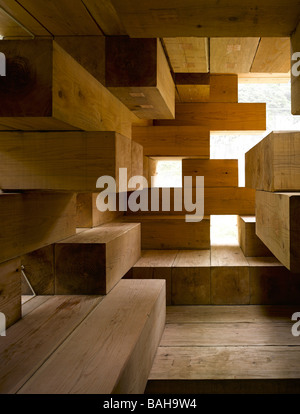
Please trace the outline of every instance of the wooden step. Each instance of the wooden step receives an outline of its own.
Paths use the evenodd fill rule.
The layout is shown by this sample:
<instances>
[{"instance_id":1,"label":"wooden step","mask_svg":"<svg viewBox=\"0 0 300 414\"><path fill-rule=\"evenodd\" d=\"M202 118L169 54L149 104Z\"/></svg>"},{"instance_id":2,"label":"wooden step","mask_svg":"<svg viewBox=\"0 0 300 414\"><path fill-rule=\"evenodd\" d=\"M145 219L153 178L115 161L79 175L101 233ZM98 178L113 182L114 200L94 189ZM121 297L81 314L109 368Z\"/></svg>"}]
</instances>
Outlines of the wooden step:
<instances>
[{"instance_id":1,"label":"wooden step","mask_svg":"<svg viewBox=\"0 0 300 414\"><path fill-rule=\"evenodd\" d=\"M182 306L167 308L167 323L149 378L146 393L197 393L289 393L299 393L300 387L300 345L299 338L292 335L291 329L294 323L290 320L297 307L279 306Z\"/></svg>"},{"instance_id":2,"label":"wooden step","mask_svg":"<svg viewBox=\"0 0 300 414\"><path fill-rule=\"evenodd\" d=\"M273 256L270 251L256 235L255 231L256 231L256 216L238 216L238 230L239 244L243 252L246 257L256 257Z\"/></svg>"},{"instance_id":3,"label":"wooden step","mask_svg":"<svg viewBox=\"0 0 300 414\"><path fill-rule=\"evenodd\" d=\"M144 155L148 156L171 157L178 157L191 156L206 159L208 159L210 155L210 135L209 131L197 126L152 126L144 127L142 126L132 127L132 139L141 144L144 150Z\"/></svg>"},{"instance_id":4,"label":"wooden step","mask_svg":"<svg viewBox=\"0 0 300 414\"><path fill-rule=\"evenodd\" d=\"M300 191L300 175L298 166L300 161L300 132L286 132L273 132L248 151L245 156L246 162L245 166L246 170L246 186L257 190L272 191Z\"/></svg>"},{"instance_id":5,"label":"wooden step","mask_svg":"<svg viewBox=\"0 0 300 414\"><path fill-rule=\"evenodd\" d=\"M295 115L300 115L300 87L299 66L297 62L299 62L297 55L297 60L292 60L292 71L291 81L292 87L291 92L292 114ZM299 52L300 42L300 25L299 23L296 29L291 37L291 54L293 58L293 54ZM293 65L297 66L293 69ZM292 73L295 72L296 76Z\"/></svg>"},{"instance_id":6,"label":"wooden step","mask_svg":"<svg viewBox=\"0 0 300 414\"><path fill-rule=\"evenodd\" d=\"M210 245L210 220L207 216L200 222L190 223L186 222L185 216L176 216L138 215L129 215L121 219L125 222L132 222L141 223L141 237L142 249L146 250L165 249L209 249Z\"/></svg>"},{"instance_id":7,"label":"wooden step","mask_svg":"<svg viewBox=\"0 0 300 414\"><path fill-rule=\"evenodd\" d=\"M3 190L59 190L79 192L97 192L97 180L102 176L108 175L114 178L119 190L119 168L127 168L128 179L131 177L132 151L132 143L130 139L114 132L84 132L80 131L66 132L0 132L0 185Z\"/></svg>"},{"instance_id":8,"label":"wooden step","mask_svg":"<svg viewBox=\"0 0 300 414\"><path fill-rule=\"evenodd\" d=\"M76 234L76 202L75 195L66 193L36 192L19 194L7 193L0 194L0 211L1 223L0 246L0 263L25 254L66 238Z\"/></svg>"},{"instance_id":9,"label":"wooden step","mask_svg":"<svg viewBox=\"0 0 300 414\"><path fill-rule=\"evenodd\" d=\"M300 193L274 193L263 191L256 191L256 234L282 264L293 272L299 272L300 258L300 232L298 215L300 206Z\"/></svg>"},{"instance_id":10,"label":"wooden step","mask_svg":"<svg viewBox=\"0 0 300 414\"><path fill-rule=\"evenodd\" d=\"M245 257L241 249L237 246L212 246L210 250L144 250L140 259L126 276L130 278L145 279L165 279L167 284L167 303L173 305L286 305L293 305L300 302L300 273L294 275L289 271L274 257Z\"/></svg>"},{"instance_id":11,"label":"wooden step","mask_svg":"<svg viewBox=\"0 0 300 414\"><path fill-rule=\"evenodd\" d=\"M144 119L152 119L156 118L167 119L174 119L175 113L175 87L170 70L163 48L159 39L134 39L122 36L111 36L106 38L105 66L106 70L105 77L105 83L107 88L137 116Z\"/></svg>"},{"instance_id":12,"label":"wooden step","mask_svg":"<svg viewBox=\"0 0 300 414\"><path fill-rule=\"evenodd\" d=\"M21 317L21 262L20 258L17 258L0 264L0 312L4 315L5 319L5 327L7 328L17 322ZM0 337L3 332L2 329L3 327L0 320Z\"/></svg>"},{"instance_id":13,"label":"wooden step","mask_svg":"<svg viewBox=\"0 0 300 414\"><path fill-rule=\"evenodd\" d=\"M184 185L184 177L192 177L193 186L196 186L196 177L200 176L204 176L204 183L205 187L238 187L238 160L220 160L214 159L210 160L188 159L184 159L182 162L182 185Z\"/></svg>"},{"instance_id":14,"label":"wooden step","mask_svg":"<svg viewBox=\"0 0 300 414\"><path fill-rule=\"evenodd\" d=\"M153 361L165 324L165 281L125 280L119 283L108 296L99 303L99 299L74 297L68 299L65 305L61 298L54 297L53 300L61 301L61 305L51 306L52 299L41 306L48 307L47 312L40 307L30 313L15 329L12 333L8 332L7 342L2 348L5 364L1 372L1 392L16 392L24 394L136 394L144 392ZM41 324L41 319L49 319L46 323ZM38 352L32 352L33 348L38 346ZM6 354L13 357L5 359ZM53 334L48 338L49 331ZM29 335L34 328L33 334ZM20 345L22 338L24 342Z\"/></svg>"},{"instance_id":15,"label":"wooden step","mask_svg":"<svg viewBox=\"0 0 300 414\"><path fill-rule=\"evenodd\" d=\"M131 138L131 123L139 120L95 78L53 40L4 40L1 45L1 50L7 58L7 76L1 78L0 98L1 102L0 115L0 124L5 127L21 130L70 130L79 129L89 131L114 131Z\"/></svg>"},{"instance_id":16,"label":"wooden step","mask_svg":"<svg viewBox=\"0 0 300 414\"><path fill-rule=\"evenodd\" d=\"M55 294L107 294L131 268L138 260L141 254L141 246L140 224L134 223L123 223L113 222L91 229L86 230L55 245Z\"/></svg>"},{"instance_id":17,"label":"wooden step","mask_svg":"<svg viewBox=\"0 0 300 414\"><path fill-rule=\"evenodd\" d=\"M154 125L166 126L199 126L214 131L262 131L266 130L266 104L256 103L182 103L176 105L175 120L158 120L154 122Z\"/></svg>"}]
</instances>

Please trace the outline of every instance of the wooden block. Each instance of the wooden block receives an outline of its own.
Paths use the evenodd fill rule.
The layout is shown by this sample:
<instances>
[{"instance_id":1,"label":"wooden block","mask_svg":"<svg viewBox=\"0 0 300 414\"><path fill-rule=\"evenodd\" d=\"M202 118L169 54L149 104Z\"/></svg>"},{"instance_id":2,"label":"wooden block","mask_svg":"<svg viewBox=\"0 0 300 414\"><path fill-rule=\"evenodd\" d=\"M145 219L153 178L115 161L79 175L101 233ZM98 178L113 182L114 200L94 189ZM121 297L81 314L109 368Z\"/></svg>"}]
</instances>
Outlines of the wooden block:
<instances>
[{"instance_id":1,"label":"wooden block","mask_svg":"<svg viewBox=\"0 0 300 414\"><path fill-rule=\"evenodd\" d=\"M158 161L150 157L146 156L144 156L143 159L143 176L147 179L148 183L148 187L151 188L152 182L152 176L154 181L156 174L157 176L157 165Z\"/></svg>"},{"instance_id":2,"label":"wooden block","mask_svg":"<svg viewBox=\"0 0 300 414\"><path fill-rule=\"evenodd\" d=\"M16 132L0 133L0 188L9 190L20 189L33 190L37 189L50 190L60 190L84 192L88 191L95 192L98 178L108 175L116 179L118 192L119 168L127 168L129 178L131 174L131 140L113 132L83 132L79 131L65 132Z\"/></svg>"},{"instance_id":3,"label":"wooden block","mask_svg":"<svg viewBox=\"0 0 300 414\"><path fill-rule=\"evenodd\" d=\"M20 4L13 0L0 0L0 6L2 10L0 14L1 16L1 34L4 38L11 37L27 37L32 38L32 34L38 36L50 36L50 33L29 13L23 8Z\"/></svg>"},{"instance_id":4,"label":"wooden block","mask_svg":"<svg viewBox=\"0 0 300 414\"><path fill-rule=\"evenodd\" d=\"M227 38L210 38L210 67L211 73L249 73L257 50L259 42L259 37L251 37L247 38L235 37L236 38L229 37Z\"/></svg>"},{"instance_id":5,"label":"wooden block","mask_svg":"<svg viewBox=\"0 0 300 414\"><path fill-rule=\"evenodd\" d=\"M131 142L131 177L138 176L143 176L143 146L133 140Z\"/></svg>"},{"instance_id":6,"label":"wooden block","mask_svg":"<svg viewBox=\"0 0 300 414\"><path fill-rule=\"evenodd\" d=\"M106 37L106 87L138 117L147 119L160 118L173 119L175 114L175 87L163 49L159 39L132 39L125 37ZM147 64L145 67L145 60Z\"/></svg>"},{"instance_id":7,"label":"wooden block","mask_svg":"<svg viewBox=\"0 0 300 414\"><path fill-rule=\"evenodd\" d=\"M163 41L166 49L174 72L183 72L194 73L201 72L205 73L209 72L209 46L207 38L195 37L174 37L172 38L164 38Z\"/></svg>"},{"instance_id":8,"label":"wooden block","mask_svg":"<svg viewBox=\"0 0 300 414\"><path fill-rule=\"evenodd\" d=\"M147 250L142 252L142 256L132 269L132 277L135 279L162 279L166 280L166 302L167 306L171 306L172 284L172 266L174 262L177 255L178 251L168 250Z\"/></svg>"},{"instance_id":9,"label":"wooden block","mask_svg":"<svg viewBox=\"0 0 300 414\"><path fill-rule=\"evenodd\" d=\"M208 73L204 73L198 72L200 73L184 72L178 72L174 74L175 78L175 83L177 87L179 86L192 85L196 86L199 85L206 86L210 86L211 79L211 75Z\"/></svg>"},{"instance_id":10,"label":"wooden block","mask_svg":"<svg viewBox=\"0 0 300 414\"><path fill-rule=\"evenodd\" d=\"M291 83L291 103L292 107L291 111L293 115L300 115L300 84L299 57L298 55L292 56L296 53L299 53L300 49L300 24L298 24L296 30L291 37L291 50L292 60L291 64L292 68Z\"/></svg>"},{"instance_id":11,"label":"wooden block","mask_svg":"<svg viewBox=\"0 0 300 414\"><path fill-rule=\"evenodd\" d=\"M83 4L80 0L74 0L72 5L66 0L55 0L47 3L44 7L40 7L40 4L38 0L20 0L19 4L33 16L53 35L59 36L78 35L97 35L102 34L101 31Z\"/></svg>"},{"instance_id":12,"label":"wooden block","mask_svg":"<svg viewBox=\"0 0 300 414\"><path fill-rule=\"evenodd\" d=\"M26 276L30 283L36 295L54 295L55 291L54 260L54 245L50 245L27 254L21 257L21 263L24 267L24 271Z\"/></svg>"},{"instance_id":13,"label":"wooden block","mask_svg":"<svg viewBox=\"0 0 300 414\"><path fill-rule=\"evenodd\" d=\"M141 235L142 249L149 250L163 249L163 250L186 249L209 249L210 245L210 220L206 216L201 222L195 223L187 223L185 220L185 216L176 216L138 215L134 216L126 216L122 219L126 222L134 222L141 223Z\"/></svg>"},{"instance_id":14,"label":"wooden block","mask_svg":"<svg viewBox=\"0 0 300 414\"><path fill-rule=\"evenodd\" d=\"M5 126L23 130L69 130L80 129L90 131L115 131L129 137L131 136L131 123L138 119L86 70L56 43L50 40L1 41L1 49L8 59L7 76L0 78L0 99L2 103L0 110L0 124Z\"/></svg>"},{"instance_id":15,"label":"wooden block","mask_svg":"<svg viewBox=\"0 0 300 414\"><path fill-rule=\"evenodd\" d=\"M140 239L140 225L114 222L92 229L83 232L67 239L55 245L55 294L107 294L131 268L138 260L141 254Z\"/></svg>"},{"instance_id":16,"label":"wooden block","mask_svg":"<svg viewBox=\"0 0 300 414\"><path fill-rule=\"evenodd\" d=\"M249 265L240 248L235 246L212 246L211 251L211 303L217 305L244 305L249 304L250 299L249 286Z\"/></svg>"},{"instance_id":17,"label":"wooden block","mask_svg":"<svg viewBox=\"0 0 300 414\"><path fill-rule=\"evenodd\" d=\"M97 208L96 202L98 197L99 193L78 193L77 196L76 222L76 228L91 228L99 226L108 223L121 217L125 213L117 211L116 212L112 211L100 212Z\"/></svg>"},{"instance_id":18,"label":"wooden block","mask_svg":"<svg viewBox=\"0 0 300 414\"><path fill-rule=\"evenodd\" d=\"M204 183L205 187L238 187L238 160L215 160L183 159L182 162L182 170L183 184L184 182L184 177L192 177L193 185L196 186L196 176L204 176Z\"/></svg>"},{"instance_id":19,"label":"wooden block","mask_svg":"<svg viewBox=\"0 0 300 414\"><path fill-rule=\"evenodd\" d=\"M255 215L255 190L241 187L233 188L235 187L207 187L204 191L204 216L217 215ZM144 212L145 211L132 212L128 210L126 214L129 216L134 215L152 216L163 215L170 215L191 214L195 213L195 211L191 213L186 211L184 201L184 192L182 192L183 201L182 204L182 211L175 211L174 206L174 192L179 192L182 190L175 188L170 188L170 211L163 211L162 202L163 197L162 194L162 187L159 190L159 202L158 211L151 211L151 191L148 189L148 199L149 203L148 207L148 211ZM195 200L195 187L192 192L193 196L193 200ZM176 198L181 197L180 193L178 193ZM165 188L166 193L169 189Z\"/></svg>"},{"instance_id":20,"label":"wooden block","mask_svg":"<svg viewBox=\"0 0 300 414\"><path fill-rule=\"evenodd\" d=\"M105 85L105 36L56 36L55 39L56 43L60 46L73 58L95 78L103 85Z\"/></svg>"},{"instance_id":21,"label":"wooden block","mask_svg":"<svg viewBox=\"0 0 300 414\"><path fill-rule=\"evenodd\" d=\"M210 97L209 102L217 102L238 103L238 75L234 74L210 74Z\"/></svg>"},{"instance_id":22,"label":"wooden block","mask_svg":"<svg viewBox=\"0 0 300 414\"><path fill-rule=\"evenodd\" d=\"M300 190L300 172L299 168L300 156L300 132L290 132L273 132L261 141L246 153L246 186L259 190L270 191L296 191Z\"/></svg>"},{"instance_id":23,"label":"wooden block","mask_svg":"<svg viewBox=\"0 0 300 414\"><path fill-rule=\"evenodd\" d=\"M286 305L299 304L300 302L299 296L300 292L300 274L293 274L288 270L275 258L248 258L250 277L250 304L269 305Z\"/></svg>"},{"instance_id":24,"label":"wooden block","mask_svg":"<svg viewBox=\"0 0 300 414\"><path fill-rule=\"evenodd\" d=\"M210 304L210 250L199 250L195 251L179 251L172 269L172 305L205 305Z\"/></svg>"},{"instance_id":25,"label":"wooden block","mask_svg":"<svg viewBox=\"0 0 300 414\"><path fill-rule=\"evenodd\" d=\"M155 126L199 126L214 131L255 131L266 130L266 104L260 103L181 103L176 105L175 120L156 120L154 123Z\"/></svg>"},{"instance_id":26,"label":"wooden block","mask_svg":"<svg viewBox=\"0 0 300 414\"><path fill-rule=\"evenodd\" d=\"M15 394L65 340L97 305L101 301L102 297L68 296L54 296L47 300L38 307L34 309L15 325L8 330L6 339L1 341L0 352L1 358L0 393Z\"/></svg>"},{"instance_id":27,"label":"wooden block","mask_svg":"<svg viewBox=\"0 0 300 414\"><path fill-rule=\"evenodd\" d=\"M2 226L0 237L0 263L25 254L51 244L55 242L74 235L76 231L76 202L74 194L60 193L50 193L37 192L35 193L13 194L0 193L0 214Z\"/></svg>"},{"instance_id":28,"label":"wooden block","mask_svg":"<svg viewBox=\"0 0 300 414\"><path fill-rule=\"evenodd\" d=\"M78 327L72 336L72 340L67 339L62 345L21 389L18 393L25 394L54 394L58 393L67 394L136 394L144 392L154 358L165 324L165 281L122 280L105 300L86 318L85 322Z\"/></svg>"},{"instance_id":29,"label":"wooden block","mask_svg":"<svg viewBox=\"0 0 300 414\"><path fill-rule=\"evenodd\" d=\"M110 0L101 0L101 2L94 0L82 0L85 6L97 24L101 29L105 36L120 35L128 35L121 21L112 4Z\"/></svg>"},{"instance_id":30,"label":"wooden block","mask_svg":"<svg viewBox=\"0 0 300 414\"><path fill-rule=\"evenodd\" d=\"M256 234L282 264L294 273L299 273L300 255L300 232L298 215L300 204L300 193L274 193L262 191L256 191Z\"/></svg>"},{"instance_id":31,"label":"wooden block","mask_svg":"<svg viewBox=\"0 0 300 414\"><path fill-rule=\"evenodd\" d=\"M15 323L22 317L21 312L21 262L19 257L15 259L11 260L0 264L0 289L1 293L0 298L0 312L5 315L6 323L6 328L8 328ZM0 323L0 337L2 342L1 334L3 334L2 328L4 327Z\"/></svg>"},{"instance_id":32,"label":"wooden block","mask_svg":"<svg viewBox=\"0 0 300 414\"><path fill-rule=\"evenodd\" d=\"M243 252L246 257L258 257L273 256L269 249L268 249L256 235L255 230L256 224L256 220L255 216L238 216L238 232L239 244Z\"/></svg>"},{"instance_id":33,"label":"wooden block","mask_svg":"<svg viewBox=\"0 0 300 414\"><path fill-rule=\"evenodd\" d=\"M279 37L280 38L261 38L258 47L256 54L251 67L251 72L258 73L288 73L290 70L290 37L283 38Z\"/></svg>"},{"instance_id":34,"label":"wooden block","mask_svg":"<svg viewBox=\"0 0 300 414\"><path fill-rule=\"evenodd\" d=\"M230 3L226 0L222 0L217 7L213 0L206 2L205 7L197 0L180 0L176 2L169 0L162 4L160 0L149 1L131 0L129 5L122 0L111 0L127 31L128 35L132 37L173 37L180 36L191 37L223 37L288 36L292 33L299 21L298 6L297 0L289 1L288 7L280 1L264 0L260 5L254 0L243 3L236 1Z\"/></svg>"},{"instance_id":35,"label":"wooden block","mask_svg":"<svg viewBox=\"0 0 300 414\"><path fill-rule=\"evenodd\" d=\"M132 138L143 146L145 156L162 156L166 157L175 156L194 156L205 159L210 157L210 135L209 131L197 126L151 126L147 127L132 127Z\"/></svg>"}]
</instances>

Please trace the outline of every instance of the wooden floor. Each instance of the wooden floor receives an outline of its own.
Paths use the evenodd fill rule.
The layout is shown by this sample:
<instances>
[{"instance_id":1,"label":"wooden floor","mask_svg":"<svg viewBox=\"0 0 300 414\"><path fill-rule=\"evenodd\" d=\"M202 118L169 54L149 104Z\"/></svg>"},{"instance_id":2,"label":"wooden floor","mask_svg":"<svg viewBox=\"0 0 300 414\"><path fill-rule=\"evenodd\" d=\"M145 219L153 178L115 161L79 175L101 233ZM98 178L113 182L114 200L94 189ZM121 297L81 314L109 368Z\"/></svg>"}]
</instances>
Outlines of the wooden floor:
<instances>
[{"instance_id":1,"label":"wooden floor","mask_svg":"<svg viewBox=\"0 0 300 414\"><path fill-rule=\"evenodd\" d=\"M167 308L167 321L164 333L154 362L147 386L146 393L287 393L300 393L300 337L294 337L291 330L293 323L291 319L294 312L300 311L300 307L282 306L173 306Z\"/></svg>"}]
</instances>

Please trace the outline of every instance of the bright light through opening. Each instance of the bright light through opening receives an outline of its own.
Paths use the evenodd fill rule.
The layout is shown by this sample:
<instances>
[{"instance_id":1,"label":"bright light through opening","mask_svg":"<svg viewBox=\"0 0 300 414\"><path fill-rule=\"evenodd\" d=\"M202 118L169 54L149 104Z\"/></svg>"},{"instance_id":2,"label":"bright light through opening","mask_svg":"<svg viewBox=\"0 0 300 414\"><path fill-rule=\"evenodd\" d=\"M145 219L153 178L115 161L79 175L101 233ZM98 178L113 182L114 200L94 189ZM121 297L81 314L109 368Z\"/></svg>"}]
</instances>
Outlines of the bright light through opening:
<instances>
[{"instance_id":1,"label":"bright light through opening","mask_svg":"<svg viewBox=\"0 0 300 414\"><path fill-rule=\"evenodd\" d=\"M161 160L157 162L157 167L155 181L155 187L182 187L182 160L171 161L165 160Z\"/></svg>"}]
</instances>

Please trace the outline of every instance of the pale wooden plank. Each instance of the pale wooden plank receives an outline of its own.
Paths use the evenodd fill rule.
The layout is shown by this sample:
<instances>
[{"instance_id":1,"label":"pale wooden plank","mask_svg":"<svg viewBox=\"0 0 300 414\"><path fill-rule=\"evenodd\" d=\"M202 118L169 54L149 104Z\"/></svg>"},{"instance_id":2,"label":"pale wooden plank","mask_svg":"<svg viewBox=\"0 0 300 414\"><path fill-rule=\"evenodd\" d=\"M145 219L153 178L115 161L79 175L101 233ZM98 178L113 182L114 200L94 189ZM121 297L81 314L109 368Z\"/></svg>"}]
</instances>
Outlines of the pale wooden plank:
<instances>
[{"instance_id":1,"label":"pale wooden plank","mask_svg":"<svg viewBox=\"0 0 300 414\"><path fill-rule=\"evenodd\" d=\"M33 297L28 301L26 303L22 304L22 318L23 318L31 312L40 306L45 302L52 298L52 296L37 296Z\"/></svg>"},{"instance_id":2,"label":"pale wooden plank","mask_svg":"<svg viewBox=\"0 0 300 414\"><path fill-rule=\"evenodd\" d=\"M1 340L0 346L1 362L0 387L0 392L6 394L16 393L58 347L62 343L96 306L102 299L98 297L69 297L60 297L56 296L48 300L30 313L22 320L10 328L7 332L7 336Z\"/></svg>"},{"instance_id":3,"label":"pale wooden plank","mask_svg":"<svg viewBox=\"0 0 300 414\"><path fill-rule=\"evenodd\" d=\"M251 67L251 72L258 73L288 73L290 70L290 38L289 37L285 38L261 38L259 43L258 48Z\"/></svg>"},{"instance_id":4,"label":"pale wooden plank","mask_svg":"<svg viewBox=\"0 0 300 414\"><path fill-rule=\"evenodd\" d=\"M86 6L93 18L96 22L103 32L105 36L120 35L128 35L121 21L112 4L110 0L101 0L100 2L96 0L83 0L84 5Z\"/></svg>"},{"instance_id":5,"label":"pale wooden plank","mask_svg":"<svg viewBox=\"0 0 300 414\"><path fill-rule=\"evenodd\" d=\"M62 345L45 363L27 383L20 389L19 393L78 394L140 393L144 391L155 352L161 336L165 321L165 282L159 281L123 280L112 293L109 298L105 298L102 302Z\"/></svg>"}]
</instances>

